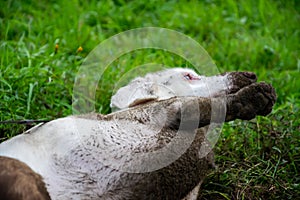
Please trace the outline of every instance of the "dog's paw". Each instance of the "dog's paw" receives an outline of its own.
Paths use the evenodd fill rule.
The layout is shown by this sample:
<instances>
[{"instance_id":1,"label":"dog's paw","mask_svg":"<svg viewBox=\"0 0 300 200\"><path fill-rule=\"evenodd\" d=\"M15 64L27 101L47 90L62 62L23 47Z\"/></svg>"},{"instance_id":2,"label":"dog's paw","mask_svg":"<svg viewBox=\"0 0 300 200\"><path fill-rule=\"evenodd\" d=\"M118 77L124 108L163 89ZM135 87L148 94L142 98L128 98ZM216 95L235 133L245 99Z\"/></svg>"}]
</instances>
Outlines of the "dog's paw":
<instances>
[{"instance_id":1,"label":"dog's paw","mask_svg":"<svg viewBox=\"0 0 300 200\"><path fill-rule=\"evenodd\" d=\"M276 95L275 90L271 85L263 82L259 82L261 83L254 83L244 88L240 89L237 93L233 94L228 107L229 108L228 112L232 114L234 113L236 114L236 118L248 120L253 118L257 115L261 115L264 116L268 114L272 111L272 108L275 103L276 99Z\"/></svg>"}]
</instances>

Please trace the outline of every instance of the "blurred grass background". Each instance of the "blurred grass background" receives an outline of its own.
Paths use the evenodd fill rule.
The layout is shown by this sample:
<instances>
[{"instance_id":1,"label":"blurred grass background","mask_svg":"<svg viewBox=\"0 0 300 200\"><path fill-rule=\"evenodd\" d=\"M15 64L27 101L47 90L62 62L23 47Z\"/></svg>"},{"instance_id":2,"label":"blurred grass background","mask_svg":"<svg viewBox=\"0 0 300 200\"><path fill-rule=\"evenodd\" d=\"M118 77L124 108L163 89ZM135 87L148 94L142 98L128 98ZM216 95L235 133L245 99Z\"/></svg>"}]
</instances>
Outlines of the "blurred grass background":
<instances>
[{"instance_id":1,"label":"blurred grass background","mask_svg":"<svg viewBox=\"0 0 300 200\"><path fill-rule=\"evenodd\" d=\"M276 88L278 99L272 114L266 117L259 117L248 122L238 120L225 124L222 135L215 149L217 169L210 174L202 187L201 199L300 199L300 178L299 174L300 164L300 124L299 119L300 97L300 58L299 53L300 45L300 2L296 0L249 0L241 1L235 0L171 1L160 1L156 0L140 1L112 0L108 1L52 0L48 1L12 0L1 0L0 5L0 120L41 119L54 119L72 114L72 95L74 79L81 63L93 48L106 39L120 32L135 28L154 26L172 29L188 35L200 43L207 51L213 59L221 72L232 71L253 71L258 75L259 81L269 82ZM116 81L127 71L133 67L155 61L170 66L190 66L185 61L175 56L159 50L139 50L123 56L111 64L98 86L96 112L109 113L109 100ZM0 125L1 141L25 131L30 126L11 124Z\"/></svg>"}]
</instances>

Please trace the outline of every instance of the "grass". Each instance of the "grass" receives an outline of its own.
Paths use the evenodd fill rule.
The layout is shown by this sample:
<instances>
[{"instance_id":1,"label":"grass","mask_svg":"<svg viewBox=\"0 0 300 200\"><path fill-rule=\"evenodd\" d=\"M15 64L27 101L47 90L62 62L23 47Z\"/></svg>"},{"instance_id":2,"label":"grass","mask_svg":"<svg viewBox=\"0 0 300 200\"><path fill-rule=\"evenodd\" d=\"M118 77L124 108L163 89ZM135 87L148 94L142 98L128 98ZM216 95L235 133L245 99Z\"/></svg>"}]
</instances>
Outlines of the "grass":
<instances>
[{"instance_id":1,"label":"grass","mask_svg":"<svg viewBox=\"0 0 300 200\"><path fill-rule=\"evenodd\" d=\"M140 27L157 26L171 29L184 33L199 42L208 52L219 68L220 72L239 70L252 71L258 75L259 81L269 82L276 88L278 99L272 114L266 117L259 117L248 122L238 121L228 123L224 126L222 135L215 149L217 169L208 176L202 188L202 199L300 199L300 178L299 174L300 164L300 127L298 118L300 114L299 87L300 58L299 54L300 26L299 1L268 0L242 1L227 0L183 1L158 1L154 0L142 1L117 0L113 1L91 1L70 0L35 1L7 0L0 3L0 120L41 119L54 119L72 114L72 99L74 79L83 60L96 45L119 32ZM177 56L158 50L139 50L123 56L111 64L99 84L97 95L96 112L109 113L109 100L116 80L133 67L154 61L171 66L190 66L187 62ZM29 128L27 125L0 124L1 140L7 139ZM77 50L82 47L82 51Z\"/></svg>"}]
</instances>

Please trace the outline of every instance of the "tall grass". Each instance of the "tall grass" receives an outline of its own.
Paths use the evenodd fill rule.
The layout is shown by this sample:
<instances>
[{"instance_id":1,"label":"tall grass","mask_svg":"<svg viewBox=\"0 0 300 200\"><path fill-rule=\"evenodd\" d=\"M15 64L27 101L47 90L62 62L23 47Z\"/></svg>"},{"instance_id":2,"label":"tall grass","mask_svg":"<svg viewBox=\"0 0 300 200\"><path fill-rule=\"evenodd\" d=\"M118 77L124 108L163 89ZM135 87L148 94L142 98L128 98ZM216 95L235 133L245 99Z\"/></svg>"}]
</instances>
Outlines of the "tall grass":
<instances>
[{"instance_id":1,"label":"tall grass","mask_svg":"<svg viewBox=\"0 0 300 200\"><path fill-rule=\"evenodd\" d=\"M276 89L279 98L272 114L267 117L259 117L249 122L236 121L225 125L222 135L215 150L218 169L210 174L203 187L202 199L295 199L300 197L299 155L300 129L298 118L299 114L300 62L299 52L300 28L299 2L295 0L288 1L274 0L236 1L232 0L178 1L173 0L167 1L129 1L123 0L93 1L67 0L35 1L7 0L0 3L0 120L39 119L54 119L72 114L72 95L74 79L82 61L94 47L109 37L126 30L133 28L155 26L172 29L188 35L200 43L208 52L219 68L220 72L237 70L254 71L258 76L260 81L270 82ZM109 113L109 100L115 83L122 74L136 66L155 61L170 66L190 66L185 61L173 55L161 51L141 50L121 57L111 64L99 85L97 93L97 101L96 112ZM3 140L13 136L28 128L26 125L0 124L1 139ZM82 47L82 51L77 50Z\"/></svg>"}]
</instances>

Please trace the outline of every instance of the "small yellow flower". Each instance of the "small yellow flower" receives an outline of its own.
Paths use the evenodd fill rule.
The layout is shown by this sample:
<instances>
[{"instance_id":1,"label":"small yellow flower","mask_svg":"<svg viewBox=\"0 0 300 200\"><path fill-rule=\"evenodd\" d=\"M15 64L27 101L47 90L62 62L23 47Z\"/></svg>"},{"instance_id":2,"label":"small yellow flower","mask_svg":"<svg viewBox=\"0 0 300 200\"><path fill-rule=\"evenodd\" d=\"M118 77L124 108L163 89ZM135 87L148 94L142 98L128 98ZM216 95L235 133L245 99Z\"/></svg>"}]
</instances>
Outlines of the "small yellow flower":
<instances>
[{"instance_id":1,"label":"small yellow flower","mask_svg":"<svg viewBox=\"0 0 300 200\"><path fill-rule=\"evenodd\" d=\"M79 52L83 51L83 49L80 45L77 50L77 53L81 53Z\"/></svg>"},{"instance_id":2,"label":"small yellow flower","mask_svg":"<svg viewBox=\"0 0 300 200\"><path fill-rule=\"evenodd\" d=\"M58 52L59 46L57 42L55 45L55 52L54 53L56 54Z\"/></svg>"}]
</instances>

